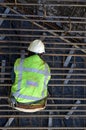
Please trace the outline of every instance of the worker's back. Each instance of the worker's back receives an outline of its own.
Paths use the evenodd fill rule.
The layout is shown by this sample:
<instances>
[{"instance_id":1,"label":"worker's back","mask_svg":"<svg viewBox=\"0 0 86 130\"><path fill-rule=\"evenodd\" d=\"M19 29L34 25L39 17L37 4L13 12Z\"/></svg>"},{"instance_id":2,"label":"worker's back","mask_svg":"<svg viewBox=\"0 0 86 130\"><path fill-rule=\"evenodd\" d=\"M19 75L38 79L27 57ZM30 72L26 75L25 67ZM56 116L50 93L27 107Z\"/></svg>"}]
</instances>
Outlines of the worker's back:
<instances>
[{"instance_id":1,"label":"worker's back","mask_svg":"<svg viewBox=\"0 0 86 130\"><path fill-rule=\"evenodd\" d=\"M12 90L12 94L15 98L18 101L16 102L28 103L32 103L32 102L40 100L46 97L47 97L47 84L50 78L50 73L48 65L37 55L33 55L28 58L24 59L20 60L22 59L17 59L15 63L14 69L15 71L16 78L11 90Z\"/></svg>"}]
</instances>

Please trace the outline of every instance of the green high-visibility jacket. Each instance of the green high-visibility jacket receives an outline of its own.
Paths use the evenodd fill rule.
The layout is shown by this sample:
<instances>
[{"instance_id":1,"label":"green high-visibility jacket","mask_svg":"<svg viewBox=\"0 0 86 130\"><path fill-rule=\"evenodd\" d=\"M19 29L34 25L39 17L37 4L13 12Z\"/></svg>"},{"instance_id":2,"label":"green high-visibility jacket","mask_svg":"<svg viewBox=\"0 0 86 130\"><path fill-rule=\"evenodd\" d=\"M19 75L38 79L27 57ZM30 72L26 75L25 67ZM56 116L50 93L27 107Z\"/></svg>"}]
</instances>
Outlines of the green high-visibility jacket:
<instances>
[{"instance_id":1,"label":"green high-visibility jacket","mask_svg":"<svg viewBox=\"0 0 86 130\"><path fill-rule=\"evenodd\" d=\"M30 103L36 101L38 101L46 97L47 97L48 92L47 91L47 85L49 81L51 76L50 73L50 69L47 63L45 63L38 55L34 55L24 59L18 58L15 63L14 66L15 77L15 81L13 85L12 86L11 90L11 94L15 99L17 102L24 103Z\"/></svg>"}]
</instances>

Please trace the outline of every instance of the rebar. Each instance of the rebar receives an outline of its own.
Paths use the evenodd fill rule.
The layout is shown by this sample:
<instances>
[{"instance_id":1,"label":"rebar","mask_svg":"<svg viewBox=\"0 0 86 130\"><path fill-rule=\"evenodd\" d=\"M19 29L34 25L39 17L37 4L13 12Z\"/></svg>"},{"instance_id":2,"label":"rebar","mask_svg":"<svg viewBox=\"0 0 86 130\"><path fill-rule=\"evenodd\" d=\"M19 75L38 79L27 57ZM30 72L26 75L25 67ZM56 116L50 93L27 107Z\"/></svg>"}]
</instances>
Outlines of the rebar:
<instances>
[{"instance_id":1,"label":"rebar","mask_svg":"<svg viewBox=\"0 0 86 130\"><path fill-rule=\"evenodd\" d=\"M4 125L0 124L0 129L8 130L15 129L28 129L32 129L43 130L41 129L50 130L67 130L65 129L74 130L86 130L86 41L86 0L50 0L44 1L40 0L40 2L36 1L20 0L13 0L15 1L8 0L0 1L0 60L0 81L4 81L0 83L0 121L5 119ZM44 55L44 57L50 66L51 70L51 80L48 86L51 91L51 95L48 96L47 102L46 109L37 113L32 113L30 114L26 113L22 113L12 108L8 102L9 98L9 91L12 85L11 70L13 69L14 61L19 57L23 58L28 55L26 51L28 46L32 40L38 38L43 40L46 48L46 52ZM2 60L6 60L5 68L3 70ZM6 126L7 120L9 123L9 119L12 119L10 123ZM80 101L80 104L73 104L79 101ZM64 117L69 116L67 121ZM25 127L24 121L27 123Z\"/></svg>"}]
</instances>

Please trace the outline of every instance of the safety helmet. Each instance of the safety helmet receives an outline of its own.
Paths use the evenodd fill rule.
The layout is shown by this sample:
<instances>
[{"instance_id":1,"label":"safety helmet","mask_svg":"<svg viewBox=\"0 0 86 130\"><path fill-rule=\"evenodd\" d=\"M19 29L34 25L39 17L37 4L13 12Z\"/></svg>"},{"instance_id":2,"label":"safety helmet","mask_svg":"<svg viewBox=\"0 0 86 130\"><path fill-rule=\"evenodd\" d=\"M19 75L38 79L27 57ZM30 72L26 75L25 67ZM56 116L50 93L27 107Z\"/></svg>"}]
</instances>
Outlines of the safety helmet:
<instances>
[{"instance_id":1,"label":"safety helmet","mask_svg":"<svg viewBox=\"0 0 86 130\"><path fill-rule=\"evenodd\" d=\"M31 43L28 48L29 51L36 53L41 53L45 52L45 47L42 41L40 40L35 40L32 42Z\"/></svg>"}]
</instances>

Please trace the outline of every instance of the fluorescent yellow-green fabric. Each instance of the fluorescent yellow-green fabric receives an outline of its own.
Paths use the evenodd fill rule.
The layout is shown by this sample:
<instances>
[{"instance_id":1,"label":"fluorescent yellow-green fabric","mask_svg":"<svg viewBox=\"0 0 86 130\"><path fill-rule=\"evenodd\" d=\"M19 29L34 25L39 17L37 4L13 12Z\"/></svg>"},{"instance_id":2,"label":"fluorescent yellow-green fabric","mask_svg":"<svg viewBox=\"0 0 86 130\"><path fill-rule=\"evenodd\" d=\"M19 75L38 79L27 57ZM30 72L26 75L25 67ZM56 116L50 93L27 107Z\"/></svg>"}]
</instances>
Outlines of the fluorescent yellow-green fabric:
<instances>
[{"instance_id":1,"label":"fluorescent yellow-green fabric","mask_svg":"<svg viewBox=\"0 0 86 130\"><path fill-rule=\"evenodd\" d=\"M11 92L12 94L15 98L17 102L26 103L34 102L38 100L40 100L46 97L47 97L47 85L49 81L51 76L50 75L50 70L48 65L37 55L35 55L28 57L23 60L19 58L20 59L17 59L14 65L14 69L15 75L16 75L14 84L12 85Z\"/></svg>"}]
</instances>

